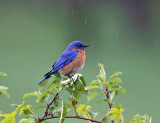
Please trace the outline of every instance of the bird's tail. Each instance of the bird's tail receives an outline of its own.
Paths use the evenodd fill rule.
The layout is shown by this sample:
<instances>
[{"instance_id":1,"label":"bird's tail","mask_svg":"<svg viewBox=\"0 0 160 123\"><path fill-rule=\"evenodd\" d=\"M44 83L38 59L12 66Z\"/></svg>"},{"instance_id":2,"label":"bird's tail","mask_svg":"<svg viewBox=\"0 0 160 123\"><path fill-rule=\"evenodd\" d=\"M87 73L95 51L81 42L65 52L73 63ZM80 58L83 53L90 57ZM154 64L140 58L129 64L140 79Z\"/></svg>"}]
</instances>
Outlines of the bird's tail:
<instances>
[{"instance_id":1,"label":"bird's tail","mask_svg":"<svg viewBox=\"0 0 160 123\"><path fill-rule=\"evenodd\" d=\"M42 80L41 80L39 84L37 85L39 85L45 81L47 79L51 77L51 76L54 72L52 69L51 71L47 73L44 75L46 77Z\"/></svg>"}]
</instances>

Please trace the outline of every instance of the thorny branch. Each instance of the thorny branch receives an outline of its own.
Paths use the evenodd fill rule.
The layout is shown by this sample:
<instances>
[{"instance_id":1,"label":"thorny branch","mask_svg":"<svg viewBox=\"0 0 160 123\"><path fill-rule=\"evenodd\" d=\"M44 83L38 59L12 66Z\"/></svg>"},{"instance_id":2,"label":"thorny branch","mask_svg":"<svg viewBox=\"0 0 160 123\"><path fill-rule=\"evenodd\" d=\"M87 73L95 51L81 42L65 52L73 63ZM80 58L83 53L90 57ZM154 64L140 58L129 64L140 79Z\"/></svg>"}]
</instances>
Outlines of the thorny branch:
<instances>
[{"instance_id":1,"label":"thorny branch","mask_svg":"<svg viewBox=\"0 0 160 123\"><path fill-rule=\"evenodd\" d=\"M58 118L58 116L54 116L48 117L46 117L52 115L51 113L50 115L48 111L53 102L57 99L58 94L59 95L58 91L52 101L48 104L47 105L47 106L44 116L40 119L39 120L40 123L43 121L50 119L57 118ZM103 123L102 122L94 120L87 118L81 117L77 115L78 116L67 116L64 118L73 118L80 119L87 120L91 122L99 123Z\"/></svg>"},{"instance_id":2,"label":"thorny branch","mask_svg":"<svg viewBox=\"0 0 160 123\"><path fill-rule=\"evenodd\" d=\"M64 118L73 118L80 119L87 120L91 122L100 123L104 123L99 121L98 121L87 118L82 117L78 116L67 116ZM54 116L46 118L44 120L56 118L58 118L58 116Z\"/></svg>"},{"instance_id":3,"label":"thorny branch","mask_svg":"<svg viewBox=\"0 0 160 123\"><path fill-rule=\"evenodd\" d=\"M52 104L57 98L57 97L59 94L59 93L58 91L52 101L48 104L47 103L47 107L44 115L42 118L43 119L39 119L40 123L44 120L46 119L44 118L48 116L48 112L49 108Z\"/></svg>"}]
</instances>

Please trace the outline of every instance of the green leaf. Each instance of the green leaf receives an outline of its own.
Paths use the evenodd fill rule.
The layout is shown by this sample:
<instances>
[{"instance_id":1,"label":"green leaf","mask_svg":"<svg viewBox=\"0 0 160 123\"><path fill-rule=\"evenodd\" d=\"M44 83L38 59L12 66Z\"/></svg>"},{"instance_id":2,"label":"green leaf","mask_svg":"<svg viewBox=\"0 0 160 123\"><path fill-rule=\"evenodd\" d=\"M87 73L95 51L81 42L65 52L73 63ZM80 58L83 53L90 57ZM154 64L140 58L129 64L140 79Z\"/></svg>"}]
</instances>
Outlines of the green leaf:
<instances>
[{"instance_id":1,"label":"green leaf","mask_svg":"<svg viewBox=\"0 0 160 123\"><path fill-rule=\"evenodd\" d=\"M58 86L57 92L58 91L59 92L63 89L63 85L62 85Z\"/></svg>"},{"instance_id":2,"label":"green leaf","mask_svg":"<svg viewBox=\"0 0 160 123\"><path fill-rule=\"evenodd\" d=\"M64 102L62 100L62 108L61 112L60 119L59 123L63 123L65 118L67 114L67 109Z\"/></svg>"},{"instance_id":3,"label":"green leaf","mask_svg":"<svg viewBox=\"0 0 160 123\"><path fill-rule=\"evenodd\" d=\"M82 95L82 93L78 90L77 89L73 92L73 96L77 99L79 99Z\"/></svg>"},{"instance_id":4,"label":"green leaf","mask_svg":"<svg viewBox=\"0 0 160 123\"><path fill-rule=\"evenodd\" d=\"M99 84L99 81L97 80L93 80L90 84L90 86L94 86Z\"/></svg>"},{"instance_id":5,"label":"green leaf","mask_svg":"<svg viewBox=\"0 0 160 123\"><path fill-rule=\"evenodd\" d=\"M40 85L39 83L38 89L41 90L49 83L49 80L44 80Z\"/></svg>"},{"instance_id":6,"label":"green leaf","mask_svg":"<svg viewBox=\"0 0 160 123\"><path fill-rule=\"evenodd\" d=\"M91 93L87 96L87 102L89 102L93 99L99 94L95 92L93 92Z\"/></svg>"},{"instance_id":7,"label":"green leaf","mask_svg":"<svg viewBox=\"0 0 160 123\"><path fill-rule=\"evenodd\" d=\"M138 123L134 121L128 121L130 122L126 122L129 123Z\"/></svg>"},{"instance_id":8,"label":"green leaf","mask_svg":"<svg viewBox=\"0 0 160 123\"><path fill-rule=\"evenodd\" d=\"M27 119L32 117L33 119L33 115L35 119L38 119L38 117L35 113L30 110L30 107L31 109L32 105L25 105L23 100L23 104L19 105L16 109L16 112L19 108L20 109L19 116L21 116L23 112L23 114L27 116L24 117Z\"/></svg>"},{"instance_id":9,"label":"green leaf","mask_svg":"<svg viewBox=\"0 0 160 123\"><path fill-rule=\"evenodd\" d=\"M79 99L82 95L83 94L87 94L88 92L88 91L84 86L79 80L78 78L72 85L70 84L69 83L66 89L69 93L77 99Z\"/></svg>"},{"instance_id":10,"label":"green leaf","mask_svg":"<svg viewBox=\"0 0 160 123\"><path fill-rule=\"evenodd\" d=\"M106 81L106 76L105 78L102 74L98 74L100 75L97 75L97 79L99 80L99 83Z\"/></svg>"},{"instance_id":11,"label":"green leaf","mask_svg":"<svg viewBox=\"0 0 160 123\"><path fill-rule=\"evenodd\" d=\"M114 120L117 116L117 114L115 113L110 116L110 120Z\"/></svg>"},{"instance_id":12,"label":"green leaf","mask_svg":"<svg viewBox=\"0 0 160 123\"><path fill-rule=\"evenodd\" d=\"M33 113L30 111L30 107L33 107L30 105L25 105L27 106L23 106L20 111L19 114L20 117L23 112L25 115L29 115Z\"/></svg>"},{"instance_id":13,"label":"green leaf","mask_svg":"<svg viewBox=\"0 0 160 123\"><path fill-rule=\"evenodd\" d=\"M39 94L38 90L37 92L36 90L35 92L27 93L23 95L22 100L25 100L23 99L28 98L34 96L38 96Z\"/></svg>"},{"instance_id":14,"label":"green leaf","mask_svg":"<svg viewBox=\"0 0 160 123\"><path fill-rule=\"evenodd\" d=\"M122 74L122 72L116 72L111 76L108 78L110 79L114 77L116 77Z\"/></svg>"},{"instance_id":15,"label":"green leaf","mask_svg":"<svg viewBox=\"0 0 160 123\"><path fill-rule=\"evenodd\" d=\"M111 103L109 99L104 99L105 103L109 104L110 103Z\"/></svg>"},{"instance_id":16,"label":"green leaf","mask_svg":"<svg viewBox=\"0 0 160 123\"><path fill-rule=\"evenodd\" d=\"M116 96L120 93L117 91L115 91L115 95L113 96Z\"/></svg>"},{"instance_id":17,"label":"green leaf","mask_svg":"<svg viewBox=\"0 0 160 123\"><path fill-rule=\"evenodd\" d=\"M46 101L47 95L43 96L45 95L41 95L40 97L39 95L39 99L38 97L36 101L38 103L44 103L45 99Z\"/></svg>"},{"instance_id":18,"label":"green leaf","mask_svg":"<svg viewBox=\"0 0 160 123\"><path fill-rule=\"evenodd\" d=\"M77 104L77 109L76 110L79 114L83 116L87 116L89 111L90 111L90 108L92 108L90 105L80 104L78 106Z\"/></svg>"},{"instance_id":19,"label":"green leaf","mask_svg":"<svg viewBox=\"0 0 160 123\"><path fill-rule=\"evenodd\" d=\"M65 107L67 108L67 112L71 110L70 109L72 106L73 105L69 102L65 101ZM76 102L75 101L75 103L76 103Z\"/></svg>"},{"instance_id":20,"label":"green leaf","mask_svg":"<svg viewBox=\"0 0 160 123\"><path fill-rule=\"evenodd\" d=\"M15 117L15 116L17 113L17 111L13 111L11 114L11 117Z\"/></svg>"},{"instance_id":21,"label":"green leaf","mask_svg":"<svg viewBox=\"0 0 160 123\"><path fill-rule=\"evenodd\" d=\"M107 82L102 82L103 85L108 87L109 89L110 85L108 82Z\"/></svg>"},{"instance_id":22,"label":"green leaf","mask_svg":"<svg viewBox=\"0 0 160 123\"><path fill-rule=\"evenodd\" d=\"M34 123L34 119L22 119L17 123Z\"/></svg>"},{"instance_id":23,"label":"green leaf","mask_svg":"<svg viewBox=\"0 0 160 123\"><path fill-rule=\"evenodd\" d=\"M100 63L98 64L100 71L100 73L98 77L101 81L102 82L106 81L106 73L104 69L104 65Z\"/></svg>"},{"instance_id":24,"label":"green leaf","mask_svg":"<svg viewBox=\"0 0 160 123\"><path fill-rule=\"evenodd\" d=\"M95 119L98 114L99 113L95 112L88 111L89 116L91 119Z\"/></svg>"},{"instance_id":25,"label":"green leaf","mask_svg":"<svg viewBox=\"0 0 160 123\"><path fill-rule=\"evenodd\" d=\"M48 121L44 121L41 123L51 123ZM38 121L35 123L39 123L39 121Z\"/></svg>"},{"instance_id":26,"label":"green leaf","mask_svg":"<svg viewBox=\"0 0 160 123\"><path fill-rule=\"evenodd\" d=\"M150 123L150 118L148 114L144 114L144 118L147 123Z\"/></svg>"},{"instance_id":27,"label":"green leaf","mask_svg":"<svg viewBox=\"0 0 160 123\"><path fill-rule=\"evenodd\" d=\"M120 86L116 84L117 85L111 85L110 89L109 87L110 92L115 91L120 91L121 87Z\"/></svg>"},{"instance_id":28,"label":"green leaf","mask_svg":"<svg viewBox=\"0 0 160 123\"><path fill-rule=\"evenodd\" d=\"M145 114L144 116L137 114L134 116L133 115L132 121L126 123L145 123L143 122L147 123L151 123L151 119L153 119L148 116L150 115Z\"/></svg>"},{"instance_id":29,"label":"green leaf","mask_svg":"<svg viewBox=\"0 0 160 123\"><path fill-rule=\"evenodd\" d=\"M1 110L0 112L0 117L4 116L3 115L3 112Z\"/></svg>"},{"instance_id":30,"label":"green leaf","mask_svg":"<svg viewBox=\"0 0 160 123\"><path fill-rule=\"evenodd\" d=\"M41 102L45 102L44 101L47 96L48 95L53 93L49 90L45 90L43 93L39 94L36 101L39 103Z\"/></svg>"},{"instance_id":31,"label":"green leaf","mask_svg":"<svg viewBox=\"0 0 160 123\"><path fill-rule=\"evenodd\" d=\"M111 120L115 120L117 122L121 120L123 120L123 114L122 116L123 109L122 108L116 109L118 108L111 108L106 115L111 114L110 119Z\"/></svg>"},{"instance_id":32,"label":"green leaf","mask_svg":"<svg viewBox=\"0 0 160 123\"><path fill-rule=\"evenodd\" d=\"M106 123L107 123L107 116L103 116L105 117L101 120L101 122Z\"/></svg>"},{"instance_id":33,"label":"green leaf","mask_svg":"<svg viewBox=\"0 0 160 123\"><path fill-rule=\"evenodd\" d=\"M33 113L28 109L24 109L23 112L25 115L32 115Z\"/></svg>"},{"instance_id":34,"label":"green leaf","mask_svg":"<svg viewBox=\"0 0 160 123\"><path fill-rule=\"evenodd\" d=\"M20 105L16 104L11 104L12 107L16 107L16 108Z\"/></svg>"},{"instance_id":35,"label":"green leaf","mask_svg":"<svg viewBox=\"0 0 160 123\"><path fill-rule=\"evenodd\" d=\"M100 104L99 103L103 101L104 99L103 98L101 99L100 100L96 102L96 106Z\"/></svg>"},{"instance_id":36,"label":"green leaf","mask_svg":"<svg viewBox=\"0 0 160 123\"><path fill-rule=\"evenodd\" d=\"M115 95L115 91L114 91L110 93L110 99L112 100L113 99Z\"/></svg>"},{"instance_id":37,"label":"green leaf","mask_svg":"<svg viewBox=\"0 0 160 123\"><path fill-rule=\"evenodd\" d=\"M49 89L52 93L56 90L57 86L55 83L50 83L49 88L48 86L48 91Z\"/></svg>"},{"instance_id":38,"label":"green leaf","mask_svg":"<svg viewBox=\"0 0 160 123\"><path fill-rule=\"evenodd\" d=\"M136 116L133 116L132 120L133 118L133 120L138 119L144 119L144 117L138 114L134 115Z\"/></svg>"},{"instance_id":39,"label":"green leaf","mask_svg":"<svg viewBox=\"0 0 160 123\"><path fill-rule=\"evenodd\" d=\"M0 123L15 123L15 115L17 114L17 110L14 111L10 114L4 114L2 115L3 119Z\"/></svg>"},{"instance_id":40,"label":"green leaf","mask_svg":"<svg viewBox=\"0 0 160 123\"><path fill-rule=\"evenodd\" d=\"M109 82L121 84L119 83L122 83L122 80L118 77L113 77L109 79Z\"/></svg>"},{"instance_id":41,"label":"green leaf","mask_svg":"<svg viewBox=\"0 0 160 123\"><path fill-rule=\"evenodd\" d=\"M120 90L119 90L121 93L126 94L126 90L124 88L120 88Z\"/></svg>"},{"instance_id":42,"label":"green leaf","mask_svg":"<svg viewBox=\"0 0 160 123\"><path fill-rule=\"evenodd\" d=\"M66 87L66 90L71 94L73 93L71 92L75 90L75 89L74 85L72 86Z\"/></svg>"},{"instance_id":43,"label":"green leaf","mask_svg":"<svg viewBox=\"0 0 160 123\"><path fill-rule=\"evenodd\" d=\"M23 100L23 104L18 105L16 104L11 104L11 106L16 107L16 112L23 107L25 102Z\"/></svg>"},{"instance_id":44,"label":"green leaf","mask_svg":"<svg viewBox=\"0 0 160 123\"><path fill-rule=\"evenodd\" d=\"M61 79L62 79L60 74L58 72L56 73L53 75L52 75L56 82L59 83L60 83Z\"/></svg>"},{"instance_id":45,"label":"green leaf","mask_svg":"<svg viewBox=\"0 0 160 123\"><path fill-rule=\"evenodd\" d=\"M83 94L87 94L88 92L88 91L85 87L81 81L82 80L78 80L74 83L76 88L74 88L78 90Z\"/></svg>"},{"instance_id":46,"label":"green leaf","mask_svg":"<svg viewBox=\"0 0 160 123\"><path fill-rule=\"evenodd\" d=\"M54 104L57 108L59 105L59 101L58 100L54 100Z\"/></svg>"},{"instance_id":47,"label":"green leaf","mask_svg":"<svg viewBox=\"0 0 160 123\"><path fill-rule=\"evenodd\" d=\"M44 105L40 105L38 106L33 108L33 112L34 111L40 108L46 108L46 106Z\"/></svg>"},{"instance_id":48,"label":"green leaf","mask_svg":"<svg viewBox=\"0 0 160 123\"><path fill-rule=\"evenodd\" d=\"M7 74L3 72L0 72L0 77L4 77L8 75Z\"/></svg>"},{"instance_id":49,"label":"green leaf","mask_svg":"<svg viewBox=\"0 0 160 123\"><path fill-rule=\"evenodd\" d=\"M49 108L49 111L52 112L55 108L55 106L53 106Z\"/></svg>"},{"instance_id":50,"label":"green leaf","mask_svg":"<svg viewBox=\"0 0 160 123\"><path fill-rule=\"evenodd\" d=\"M98 86L90 86L86 87L87 90L94 89L102 89Z\"/></svg>"},{"instance_id":51,"label":"green leaf","mask_svg":"<svg viewBox=\"0 0 160 123\"><path fill-rule=\"evenodd\" d=\"M2 93L3 94L9 98L10 97L8 91L7 93L8 87L2 86L0 86L0 95Z\"/></svg>"},{"instance_id":52,"label":"green leaf","mask_svg":"<svg viewBox=\"0 0 160 123\"><path fill-rule=\"evenodd\" d=\"M115 107L119 109L120 108L122 108L122 104L121 106L120 102L114 102Z\"/></svg>"},{"instance_id":53,"label":"green leaf","mask_svg":"<svg viewBox=\"0 0 160 123\"><path fill-rule=\"evenodd\" d=\"M82 76L80 76L80 79L84 86L86 86L86 82L84 77Z\"/></svg>"}]
</instances>

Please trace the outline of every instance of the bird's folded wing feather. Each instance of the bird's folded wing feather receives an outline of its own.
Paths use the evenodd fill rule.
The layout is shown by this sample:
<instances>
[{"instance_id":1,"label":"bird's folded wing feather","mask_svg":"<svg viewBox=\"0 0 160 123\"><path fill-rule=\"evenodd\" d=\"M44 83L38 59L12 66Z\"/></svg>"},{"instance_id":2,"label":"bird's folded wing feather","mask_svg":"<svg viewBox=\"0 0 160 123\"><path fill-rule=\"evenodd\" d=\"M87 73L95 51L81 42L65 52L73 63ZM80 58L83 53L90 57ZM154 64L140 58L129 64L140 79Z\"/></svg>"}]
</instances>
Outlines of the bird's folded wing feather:
<instances>
[{"instance_id":1,"label":"bird's folded wing feather","mask_svg":"<svg viewBox=\"0 0 160 123\"><path fill-rule=\"evenodd\" d=\"M58 60L54 63L52 67L53 69L53 71L51 72L56 72L57 71L68 64L72 61L78 56L79 52L74 50L67 50L69 51L64 51L63 53Z\"/></svg>"}]
</instances>

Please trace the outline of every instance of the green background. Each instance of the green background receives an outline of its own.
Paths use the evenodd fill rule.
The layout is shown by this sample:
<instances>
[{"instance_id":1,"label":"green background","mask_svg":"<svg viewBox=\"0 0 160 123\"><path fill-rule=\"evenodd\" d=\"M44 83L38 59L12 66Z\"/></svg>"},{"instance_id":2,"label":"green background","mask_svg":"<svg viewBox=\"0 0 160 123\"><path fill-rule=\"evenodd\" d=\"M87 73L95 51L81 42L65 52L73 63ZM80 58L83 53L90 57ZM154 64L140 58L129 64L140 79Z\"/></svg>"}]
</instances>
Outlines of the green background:
<instances>
[{"instance_id":1,"label":"green background","mask_svg":"<svg viewBox=\"0 0 160 123\"><path fill-rule=\"evenodd\" d=\"M151 1L141 0L87 0L70 0L66 1L52 0L0 0L0 70L8 74L8 76L0 79L0 84L9 87L10 98L8 99L4 96L0 96L0 110L6 113L8 113L14 110L14 108L10 107L10 104L19 104L22 102L21 98L25 92L26 93L38 90L38 84L43 77L44 74L50 70L53 63L58 59L60 55L71 41L79 40L91 46L85 50L87 57L85 67L81 72L85 77L88 84L92 81L99 72L97 65L100 62L104 64L108 76L117 71L123 71L122 78L123 81L122 86L126 89L127 93L126 96L122 94L116 99L120 101L124 109L124 120L129 121L132 117L134 115L138 113L142 115L146 113L153 117L153 123L159 122L160 112L159 113L160 95L159 88L160 84L159 80L160 74L160 13L160 1L156 0ZM104 104L98 105L100 106L96 108L94 100L89 103L92 105L94 112L98 111L99 113L97 120L100 120L109 108ZM33 104L35 103L35 97L25 102ZM87 122L82 120L71 120L74 122ZM85 103L85 97L79 103ZM69 123L72 121L68 119L64 121ZM38 114L42 116L43 112L42 111Z\"/></svg>"}]
</instances>

